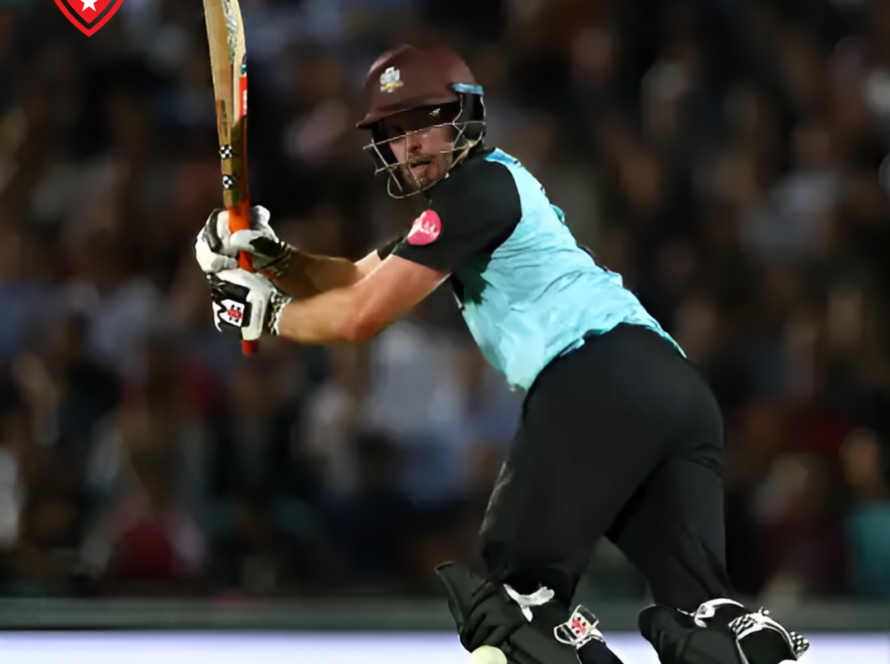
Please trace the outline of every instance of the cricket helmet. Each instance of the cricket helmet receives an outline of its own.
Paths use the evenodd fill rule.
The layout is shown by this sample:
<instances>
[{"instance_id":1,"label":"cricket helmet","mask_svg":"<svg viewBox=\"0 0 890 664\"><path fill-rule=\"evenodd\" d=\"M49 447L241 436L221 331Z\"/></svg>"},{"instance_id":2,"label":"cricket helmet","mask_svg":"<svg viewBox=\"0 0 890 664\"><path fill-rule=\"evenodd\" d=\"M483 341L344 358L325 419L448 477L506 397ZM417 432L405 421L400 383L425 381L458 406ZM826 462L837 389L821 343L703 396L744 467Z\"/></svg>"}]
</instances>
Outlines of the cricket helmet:
<instances>
[{"instance_id":1,"label":"cricket helmet","mask_svg":"<svg viewBox=\"0 0 890 664\"><path fill-rule=\"evenodd\" d=\"M452 148L453 158L450 168L458 164L483 138L485 131L485 115L482 87L477 84L468 66L455 51L444 45L421 47L409 44L404 44L382 54L371 67L365 81L364 91L365 115L356 125L359 129L370 129L373 141L364 148L371 153L377 165L375 174L385 171L389 174L388 192L395 197L405 197L418 191L407 192L401 179L399 165L389 146L389 142L403 137L387 138L381 130L381 121L397 113L420 108L430 108L430 126L453 126L456 130Z\"/></svg>"}]
</instances>

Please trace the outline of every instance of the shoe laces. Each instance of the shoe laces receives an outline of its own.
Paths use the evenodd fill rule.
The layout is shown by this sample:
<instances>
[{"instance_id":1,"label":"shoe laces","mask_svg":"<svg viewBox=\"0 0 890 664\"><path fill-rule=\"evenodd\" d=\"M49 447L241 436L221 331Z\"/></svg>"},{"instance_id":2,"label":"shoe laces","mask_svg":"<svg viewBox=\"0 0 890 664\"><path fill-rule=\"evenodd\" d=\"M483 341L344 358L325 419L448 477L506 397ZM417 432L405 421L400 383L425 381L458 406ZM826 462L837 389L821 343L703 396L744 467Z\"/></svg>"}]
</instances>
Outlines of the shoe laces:
<instances>
[{"instance_id":1,"label":"shoe laces","mask_svg":"<svg viewBox=\"0 0 890 664\"><path fill-rule=\"evenodd\" d=\"M768 610L762 608L758 611L746 614L730 622L729 626L739 640L755 632L765 629L769 629L778 633L784 638L797 660L811 647L809 641L801 635L793 631L789 631L770 616Z\"/></svg>"}]
</instances>

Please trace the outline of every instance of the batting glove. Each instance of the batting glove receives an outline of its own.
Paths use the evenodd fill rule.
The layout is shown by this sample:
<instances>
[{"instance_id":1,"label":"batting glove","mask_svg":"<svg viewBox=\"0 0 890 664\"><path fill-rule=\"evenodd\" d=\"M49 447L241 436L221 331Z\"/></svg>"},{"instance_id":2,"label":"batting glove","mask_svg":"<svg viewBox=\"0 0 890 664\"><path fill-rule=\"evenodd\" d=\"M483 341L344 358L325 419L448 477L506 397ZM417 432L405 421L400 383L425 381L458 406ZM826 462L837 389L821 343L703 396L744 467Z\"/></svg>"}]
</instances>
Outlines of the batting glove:
<instances>
[{"instance_id":1,"label":"batting glove","mask_svg":"<svg viewBox=\"0 0 890 664\"><path fill-rule=\"evenodd\" d=\"M530 621L530 615L525 615L521 607L509 597L502 583L487 581L473 593L472 604L468 609L465 620L458 630L461 642L468 651L472 652L483 645L500 646L512 634Z\"/></svg>"},{"instance_id":2,"label":"batting glove","mask_svg":"<svg viewBox=\"0 0 890 664\"><path fill-rule=\"evenodd\" d=\"M237 254L242 251L251 254L253 268L272 277L281 277L286 273L290 258L294 250L277 236L269 224L270 214L265 207L255 206L250 209L251 230L245 230L232 233L229 228L228 212L220 208L213 211L197 237L195 247L196 258L203 271L210 274L237 267Z\"/></svg>"},{"instance_id":3,"label":"batting glove","mask_svg":"<svg viewBox=\"0 0 890 664\"><path fill-rule=\"evenodd\" d=\"M240 333L243 340L251 341L259 339L263 334L277 335L280 316L283 309L292 299L275 287L271 281L262 275L236 268L223 270L207 276L210 287L215 326L222 332Z\"/></svg>"}]
</instances>

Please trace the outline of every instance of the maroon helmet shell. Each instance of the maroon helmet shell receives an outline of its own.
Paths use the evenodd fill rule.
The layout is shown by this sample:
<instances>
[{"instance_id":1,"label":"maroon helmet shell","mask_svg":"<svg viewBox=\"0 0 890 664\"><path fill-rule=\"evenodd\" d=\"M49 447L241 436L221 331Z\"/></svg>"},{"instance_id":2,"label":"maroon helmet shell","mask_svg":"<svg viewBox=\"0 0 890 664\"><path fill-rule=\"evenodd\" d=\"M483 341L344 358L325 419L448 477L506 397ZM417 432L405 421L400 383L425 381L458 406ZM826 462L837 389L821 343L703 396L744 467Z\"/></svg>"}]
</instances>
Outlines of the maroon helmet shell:
<instances>
[{"instance_id":1,"label":"maroon helmet shell","mask_svg":"<svg viewBox=\"0 0 890 664\"><path fill-rule=\"evenodd\" d=\"M424 48L405 44L384 53L372 66L365 81L364 94L366 114L357 124L357 128L369 128L381 119L403 111L426 106L432 106L459 101L458 93L452 88L456 84L477 85L467 65L453 50L446 46L437 46Z\"/></svg>"}]
</instances>

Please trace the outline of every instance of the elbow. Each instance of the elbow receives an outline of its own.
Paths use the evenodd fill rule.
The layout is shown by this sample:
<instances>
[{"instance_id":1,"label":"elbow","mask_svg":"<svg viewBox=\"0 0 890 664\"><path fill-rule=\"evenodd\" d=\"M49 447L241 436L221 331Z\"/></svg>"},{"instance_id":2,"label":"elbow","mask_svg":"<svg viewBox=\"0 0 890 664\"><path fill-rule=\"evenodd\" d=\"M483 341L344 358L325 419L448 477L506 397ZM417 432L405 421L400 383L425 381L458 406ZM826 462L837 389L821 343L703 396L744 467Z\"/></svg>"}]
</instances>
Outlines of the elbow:
<instances>
[{"instance_id":1,"label":"elbow","mask_svg":"<svg viewBox=\"0 0 890 664\"><path fill-rule=\"evenodd\" d=\"M379 333L385 325L379 320L366 314L358 313L349 318L342 327L341 332L341 336L344 341L352 343L358 343L368 341Z\"/></svg>"}]
</instances>

